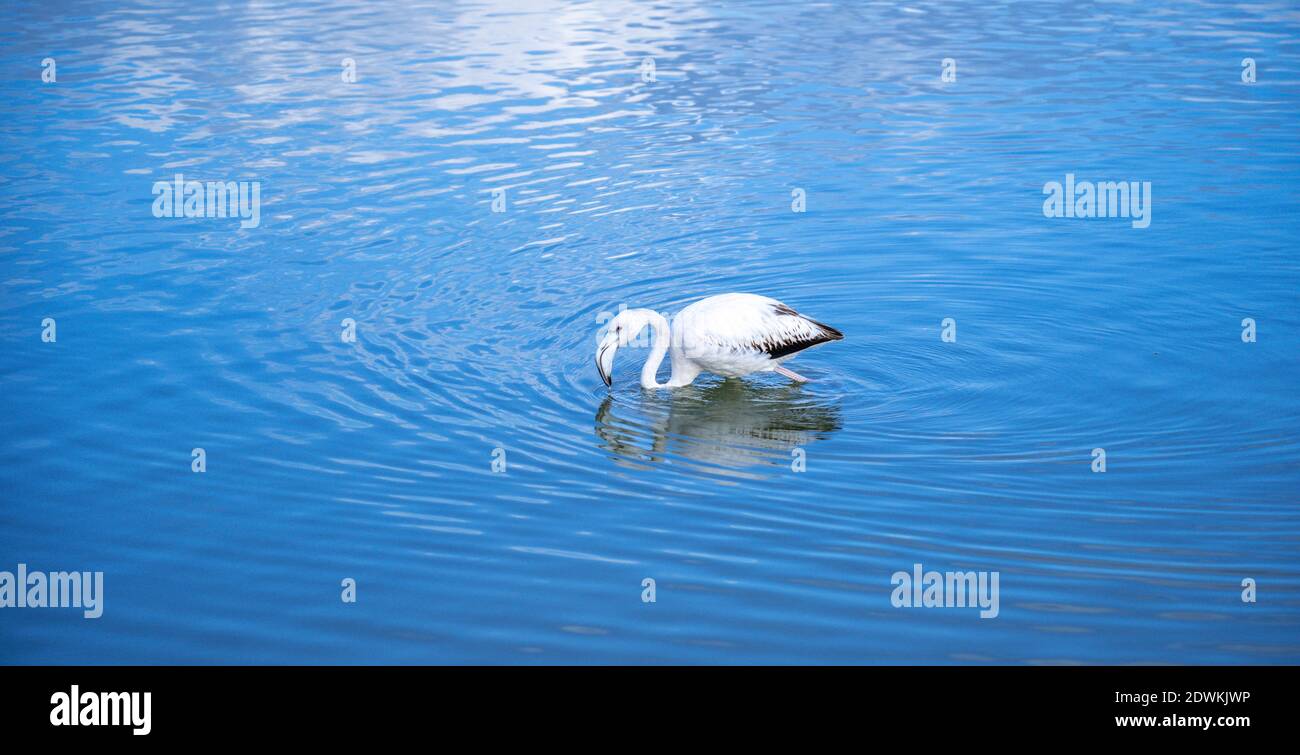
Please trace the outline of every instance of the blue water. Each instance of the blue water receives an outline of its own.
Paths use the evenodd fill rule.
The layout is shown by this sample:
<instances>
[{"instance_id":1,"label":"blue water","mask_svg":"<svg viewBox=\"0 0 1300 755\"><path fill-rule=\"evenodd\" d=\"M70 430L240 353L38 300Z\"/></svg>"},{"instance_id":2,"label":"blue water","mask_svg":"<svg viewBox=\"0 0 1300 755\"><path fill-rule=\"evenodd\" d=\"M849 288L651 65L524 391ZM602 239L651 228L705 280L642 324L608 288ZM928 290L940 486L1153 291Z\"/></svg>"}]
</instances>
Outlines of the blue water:
<instances>
[{"instance_id":1,"label":"blue water","mask_svg":"<svg viewBox=\"0 0 1300 755\"><path fill-rule=\"evenodd\" d=\"M1285 3L827 3L557 2L192 4L121 1L77 4L5 3L0 20L0 373L0 569L104 571L104 616L90 620L74 609L0 608L0 661L8 663L840 662L859 663L1300 663L1300 296L1300 11ZM622 306L668 311L727 290L769 294L847 334L789 365L814 380L800 387L772 375L654 394L636 386L643 350L620 350L610 392L592 363L600 322ZM152 185L180 173L193 180L260 181L260 222L154 217ZM999 573L1001 611L893 607L891 575L914 566ZM1043 186L1070 173L1082 180L1151 182L1152 220L1045 218ZM1257 81L1242 82L1244 57L1256 60ZM193 448L206 451L206 472L191 471ZM1243 579L1257 580L1257 601L1243 602ZM1256 320L1256 342L1243 342L1243 318ZM1106 472L1093 472L1093 448L1106 450ZM943 58L956 61L956 81L941 80ZM342 580L356 580L356 602L342 600ZM343 58L356 61L356 82L343 82Z\"/></svg>"}]
</instances>

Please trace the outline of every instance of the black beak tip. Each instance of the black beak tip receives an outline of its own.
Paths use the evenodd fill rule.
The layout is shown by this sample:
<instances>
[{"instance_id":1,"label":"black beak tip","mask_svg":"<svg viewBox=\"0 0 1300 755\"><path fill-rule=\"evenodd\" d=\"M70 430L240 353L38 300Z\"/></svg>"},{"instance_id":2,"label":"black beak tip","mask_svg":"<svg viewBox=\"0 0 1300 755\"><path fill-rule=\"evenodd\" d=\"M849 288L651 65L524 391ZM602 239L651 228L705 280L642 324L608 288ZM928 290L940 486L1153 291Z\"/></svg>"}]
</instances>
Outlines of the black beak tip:
<instances>
[{"instance_id":1,"label":"black beak tip","mask_svg":"<svg viewBox=\"0 0 1300 755\"><path fill-rule=\"evenodd\" d=\"M596 357L596 362L597 370L607 387L612 387L612 376L606 373L602 365L601 361L605 348L601 348Z\"/></svg>"}]
</instances>

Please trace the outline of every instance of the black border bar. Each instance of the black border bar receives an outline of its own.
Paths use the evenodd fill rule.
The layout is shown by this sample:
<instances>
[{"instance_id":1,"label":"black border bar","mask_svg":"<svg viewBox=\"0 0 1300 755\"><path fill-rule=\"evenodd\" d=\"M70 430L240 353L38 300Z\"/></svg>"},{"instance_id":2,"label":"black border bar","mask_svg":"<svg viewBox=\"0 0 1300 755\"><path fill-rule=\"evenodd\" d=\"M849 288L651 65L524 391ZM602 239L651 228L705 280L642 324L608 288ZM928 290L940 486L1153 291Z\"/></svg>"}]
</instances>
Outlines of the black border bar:
<instances>
[{"instance_id":1,"label":"black border bar","mask_svg":"<svg viewBox=\"0 0 1300 755\"><path fill-rule=\"evenodd\" d=\"M629 732L696 727L754 735L775 729L856 730L864 743L890 732L980 741L1033 742L1043 730L1064 738L1185 741L1210 737L1225 743L1288 733L1294 720L1300 667L395 667L353 666L94 667L0 667L0 732L34 737L33 742L246 743L274 737L331 742L382 732L384 736L440 737L469 728L487 734L555 732L558 726L628 726ZM74 684L79 692L150 692L150 734L134 735L130 726L51 725L55 694L70 693ZM1118 726L1115 718L1137 716L1147 723ZM1191 717L1214 719L1208 730Z\"/></svg>"}]
</instances>

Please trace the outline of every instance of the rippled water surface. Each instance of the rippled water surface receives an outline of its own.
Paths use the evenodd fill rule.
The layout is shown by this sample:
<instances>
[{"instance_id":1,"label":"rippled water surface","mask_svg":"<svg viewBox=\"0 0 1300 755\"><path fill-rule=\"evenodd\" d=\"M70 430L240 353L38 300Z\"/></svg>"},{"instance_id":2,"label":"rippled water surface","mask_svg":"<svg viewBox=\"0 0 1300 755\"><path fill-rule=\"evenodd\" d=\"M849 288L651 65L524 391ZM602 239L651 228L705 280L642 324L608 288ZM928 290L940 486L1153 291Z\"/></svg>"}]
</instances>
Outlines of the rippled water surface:
<instances>
[{"instance_id":1,"label":"rippled water surface","mask_svg":"<svg viewBox=\"0 0 1300 755\"><path fill-rule=\"evenodd\" d=\"M128 1L84 4L6 3L0 28L0 321L4 408L0 416L0 569L103 570L104 617L37 608L0 611L0 660L13 663L585 662L1300 663L1298 175L1300 163L1300 12L1290 3L820 3L565 2L160 4ZM599 324L622 306L669 311L726 290L768 294L844 331L845 339L799 356L802 387L772 375L652 393L636 386L643 350L620 350L611 392L592 364ZM1152 182L1152 223L1044 218L1042 185L1065 177ZM1001 612L891 607L891 574L923 568L999 572ZM261 181L261 220L154 218L152 185L180 173L194 180ZM207 472L191 472L191 449L205 449ZM357 602L340 600L342 579L356 579ZM1256 60L1258 81L1242 82L1242 58ZM942 59L955 59L957 81L941 82ZM1242 319L1256 320L1257 343L1242 341ZM1245 578L1257 580L1258 602L1242 602ZM42 83L42 59L54 58L57 81ZM956 343L940 339L943 319L956 321ZM58 340L42 342L43 319L54 318ZM642 602L643 579L656 580L656 602ZM1093 472L1093 448L1105 448L1106 472ZM793 190L806 191L806 213L792 212ZM356 61L356 82L343 82L343 58Z\"/></svg>"}]
</instances>

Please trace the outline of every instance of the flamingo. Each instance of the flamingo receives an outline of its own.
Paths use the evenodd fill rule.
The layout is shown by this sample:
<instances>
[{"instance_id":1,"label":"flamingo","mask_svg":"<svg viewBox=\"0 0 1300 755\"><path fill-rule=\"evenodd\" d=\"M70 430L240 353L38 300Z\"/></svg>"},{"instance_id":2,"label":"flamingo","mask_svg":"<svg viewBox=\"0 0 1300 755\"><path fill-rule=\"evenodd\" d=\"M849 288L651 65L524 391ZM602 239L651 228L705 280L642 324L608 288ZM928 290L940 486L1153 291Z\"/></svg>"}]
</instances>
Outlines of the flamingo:
<instances>
[{"instance_id":1,"label":"flamingo","mask_svg":"<svg viewBox=\"0 0 1300 755\"><path fill-rule=\"evenodd\" d=\"M747 293L728 293L708 297L686 307L674 317L671 329L665 317L650 309L627 309L611 319L596 352L597 369L607 386L612 386L612 367L617 348L631 343L647 325L653 329L652 349L641 371L642 388L674 388L689 385L703 371L731 378L761 372L773 371L801 384L809 380L781 365L809 347L844 338L839 330L801 315L792 308L772 298ZM671 354L671 379L662 384L657 381L657 371L665 355Z\"/></svg>"}]
</instances>

